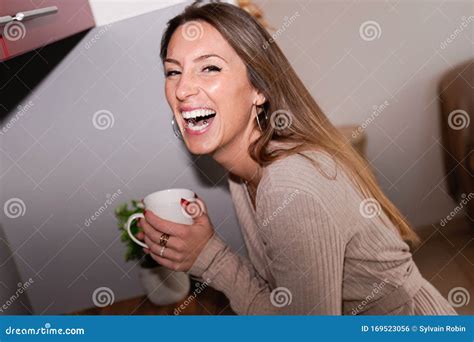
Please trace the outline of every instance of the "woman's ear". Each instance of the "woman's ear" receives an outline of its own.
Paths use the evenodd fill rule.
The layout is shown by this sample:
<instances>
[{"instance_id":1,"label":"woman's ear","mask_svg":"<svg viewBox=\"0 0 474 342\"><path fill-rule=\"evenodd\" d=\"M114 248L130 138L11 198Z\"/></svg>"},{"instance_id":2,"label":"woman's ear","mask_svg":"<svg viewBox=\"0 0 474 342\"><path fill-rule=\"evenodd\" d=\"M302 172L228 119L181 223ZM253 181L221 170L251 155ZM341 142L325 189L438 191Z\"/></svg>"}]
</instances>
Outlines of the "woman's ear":
<instances>
[{"instance_id":1,"label":"woman's ear","mask_svg":"<svg viewBox=\"0 0 474 342\"><path fill-rule=\"evenodd\" d=\"M265 96L261 93L257 93L256 99L254 100L254 104L258 106L259 106L263 105L266 101L266 100Z\"/></svg>"}]
</instances>

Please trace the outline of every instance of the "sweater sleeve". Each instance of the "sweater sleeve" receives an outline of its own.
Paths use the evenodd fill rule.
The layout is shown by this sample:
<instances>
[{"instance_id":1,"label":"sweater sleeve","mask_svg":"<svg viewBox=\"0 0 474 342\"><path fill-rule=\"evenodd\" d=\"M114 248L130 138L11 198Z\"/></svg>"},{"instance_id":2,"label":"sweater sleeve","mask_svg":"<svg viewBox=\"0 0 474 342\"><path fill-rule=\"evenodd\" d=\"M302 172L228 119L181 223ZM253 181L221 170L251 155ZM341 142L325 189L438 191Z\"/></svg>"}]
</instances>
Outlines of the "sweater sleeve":
<instances>
[{"instance_id":1,"label":"sweater sleeve","mask_svg":"<svg viewBox=\"0 0 474 342\"><path fill-rule=\"evenodd\" d=\"M274 188L262 198L261 209L258 222L265 253L269 261L269 267L275 281L275 286L271 286L267 281L260 276L248 259L233 253L216 234L210 239L188 273L206 280L213 287L227 295L233 310L238 314L263 314L336 315L342 313L342 288L343 266L345 242L321 202L312 195L301 190L280 187Z\"/></svg>"}]
</instances>

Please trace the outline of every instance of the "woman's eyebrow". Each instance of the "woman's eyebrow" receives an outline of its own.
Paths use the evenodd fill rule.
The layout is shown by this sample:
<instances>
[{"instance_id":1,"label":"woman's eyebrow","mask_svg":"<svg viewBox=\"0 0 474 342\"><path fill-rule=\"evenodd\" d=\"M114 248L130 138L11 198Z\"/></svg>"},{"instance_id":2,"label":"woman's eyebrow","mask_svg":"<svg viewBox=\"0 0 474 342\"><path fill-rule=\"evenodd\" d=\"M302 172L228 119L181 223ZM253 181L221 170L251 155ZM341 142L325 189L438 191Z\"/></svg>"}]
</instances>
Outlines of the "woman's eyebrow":
<instances>
[{"instance_id":1,"label":"woman's eyebrow","mask_svg":"<svg viewBox=\"0 0 474 342\"><path fill-rule=\"evenodd\" d=\"M195 62L199 61L212 57L216 57L221 59L227 63L227 61L222 57L216 54L206 54L198 57L193 60ZM181 66L181 64L177 60L170 58L166 58L164 61L165 64L167 62L172 63Z\"/></svg>"},{"instance_id":2,"label":"woman's eyebrow","mask_svg":"<svg viewBox=\"0 0 474 342\"><path fill-rule=\"evenodd\" d=\"M194 59L195 62L198 61L212 57L216 57L221 59L227 63L227 61L222 57L216 54L207 54L203 55Z\"/></svg>"}]
</instances>

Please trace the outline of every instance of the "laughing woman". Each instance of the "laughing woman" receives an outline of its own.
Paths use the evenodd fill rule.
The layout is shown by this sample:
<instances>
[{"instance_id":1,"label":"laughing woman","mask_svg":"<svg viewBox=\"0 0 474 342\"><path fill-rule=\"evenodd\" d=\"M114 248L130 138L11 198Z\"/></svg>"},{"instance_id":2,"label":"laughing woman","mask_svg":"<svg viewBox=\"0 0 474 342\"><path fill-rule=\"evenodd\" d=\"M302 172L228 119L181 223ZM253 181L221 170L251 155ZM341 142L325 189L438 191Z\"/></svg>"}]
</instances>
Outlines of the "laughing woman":
<instances>
[{"instance_id":1,"label":"laughing woman","mask_svg":"<svg viewBox=\"0 0 474 342\"><path fill-rule=\"evenodd\" d=\"M212 3L205 5L194 4L169 22L161 43L161 56L166 77L165 89L167 100L174 113L174 122L190 152L197 155L208 154L229 171L229 186L249 256L245 258L233 252L216 233L206 210L189 226L168 222L148 211L139 224L144 230L139 236L150 248L145 250L160 264L174 270L186 271L191 275L203 279L227 296L234 311L239 314L309 314L434 315L457 314L433 286L422 277L412 258L409 248L417 243L417 237L398 210L382 192L368 166L328 120L301 81L278 46L264 28L246 12L235 6L221 3ZM170 235L163 249L162 237Z\"/></svg>"}]
</instances>

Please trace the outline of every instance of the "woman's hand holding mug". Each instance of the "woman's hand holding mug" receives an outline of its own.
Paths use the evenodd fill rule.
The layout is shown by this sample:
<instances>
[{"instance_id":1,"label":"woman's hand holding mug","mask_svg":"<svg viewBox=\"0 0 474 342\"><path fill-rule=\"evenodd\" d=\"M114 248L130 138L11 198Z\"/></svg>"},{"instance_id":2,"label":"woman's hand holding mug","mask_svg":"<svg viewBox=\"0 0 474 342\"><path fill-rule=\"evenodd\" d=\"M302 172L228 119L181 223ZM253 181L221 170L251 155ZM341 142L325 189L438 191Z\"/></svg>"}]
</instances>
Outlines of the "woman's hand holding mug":
<instances>
[{"instance_id":1,"label":"woman's hand holding mug","mask_svg":"<svg viewBox=\"0 0 474 342\"><path fill-rule=\"evenodd\" d=\"M145 209L144 215L136 214L129 218L128 229L132 239L144 247L144 251L160 264L175 271L188 271L192 266L205 245L214 233L214 229L207 213L207 208L204 202L195 195L191 198L177 197L185 189L172 189L155 193L148 196L144 199ZM140 243L131 235L129 227L132 220L140 217L138 225L144 231L137 234L136 238L145 242ZM177 213L176 206L170 206L170 199L173 203L177 201L183 214ZM161 201L164 194L167 198L165 202Z\"/></svg>"}]
</instances>

